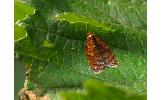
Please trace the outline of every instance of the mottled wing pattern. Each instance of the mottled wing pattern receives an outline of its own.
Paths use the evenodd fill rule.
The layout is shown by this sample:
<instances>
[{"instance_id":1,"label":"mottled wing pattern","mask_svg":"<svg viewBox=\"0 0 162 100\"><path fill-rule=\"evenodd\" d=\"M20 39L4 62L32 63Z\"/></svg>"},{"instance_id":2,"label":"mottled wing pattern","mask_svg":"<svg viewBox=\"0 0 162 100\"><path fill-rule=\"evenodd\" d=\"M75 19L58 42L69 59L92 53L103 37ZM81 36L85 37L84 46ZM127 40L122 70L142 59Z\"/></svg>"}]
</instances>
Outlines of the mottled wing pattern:
<instances>
[{"instance_id":1,"label":"mottled wing pattern","mask_svg":"<svg viewBox=\"0 0 162 100\"><path fill-rule=\"evenodd\" d=\"M86 42L85 52L88 59L88 63L90 64L92 70L96 72L97 72L101 69L103 68L100 68L104 66L104 61L103 63L101 56L99 52L95 46L95 44L92 38L93 37L89 37Z\"/></svg>"},{"instance_id":2,"label":"mottled wing pattern","mask_svg":"<svg viewBox=\"0 0 162 100\"><path fill-rule=\"evenodd\" d=\"M115 56L110 50L106 44L107 43L105 43L100 39L93 34L94 33L89 32L88 34L87 32L87 39L85 45L85 51L88 61L88 62L90 65L92 70L97 74L104 70L105 69L109 67L115 67L113 66L118 65L118 61L115 58Z\"/></svg>"},{"instance_id":3,"label":"mottled wing pattern","mask_svg":"<svg viewBox=\"0 0 162 100\"><path fill-rule=\"evenodd\" d=\"M111 50L109 49L111 48L108 48L107 44L102 41L102 40L97 37L96 38L97 44L98 44L102 55L103 59L105 62L105 66L112 67L116 67L117 64L118 66L118 62L115 57L115 56Z\"/></svg>"}]
</instances>

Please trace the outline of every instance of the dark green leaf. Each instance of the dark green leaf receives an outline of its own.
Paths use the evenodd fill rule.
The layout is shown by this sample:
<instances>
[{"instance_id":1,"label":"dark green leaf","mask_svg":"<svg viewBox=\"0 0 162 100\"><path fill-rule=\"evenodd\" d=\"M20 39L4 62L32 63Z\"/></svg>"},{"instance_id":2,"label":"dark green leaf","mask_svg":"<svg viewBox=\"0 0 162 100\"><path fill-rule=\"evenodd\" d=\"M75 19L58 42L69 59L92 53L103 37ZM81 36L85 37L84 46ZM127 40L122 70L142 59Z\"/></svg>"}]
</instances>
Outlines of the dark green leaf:
<instances>
[{"instance_id":1,"label":"dark green leaf","mask_svg":"<svg viewBox=\"0 0 162 100\"><path fill-rule=\"evenodd\" d=\"M80 86L82 82L88 79L93 79L100 80L114 84L125 85L123 86L133 88L139 92L146 92L146 44L147 40L146 29L146 1L136 0L132 1L126 0L86 0L88 1L80 0L53 0L55 1L47 0L25 0L25 2L32 6L36 8L35 13L27 18L18 23L22 26L27 30L27 37L15 42L15 56L18 57L21 62L28 65L30 70L29 75L27 79L29 83L25 84L33 83L39 88L51 89L56 88L72 88ZM93 73L88 64L85 56L84 49L84 42L86 38L86 32L93 32L108 44L116 56L120 63L118 68L114 69L110 68L97 75ZM35 86L34 84L34 88L29 88L34 90Z\"/></svg>"}]
</instances>

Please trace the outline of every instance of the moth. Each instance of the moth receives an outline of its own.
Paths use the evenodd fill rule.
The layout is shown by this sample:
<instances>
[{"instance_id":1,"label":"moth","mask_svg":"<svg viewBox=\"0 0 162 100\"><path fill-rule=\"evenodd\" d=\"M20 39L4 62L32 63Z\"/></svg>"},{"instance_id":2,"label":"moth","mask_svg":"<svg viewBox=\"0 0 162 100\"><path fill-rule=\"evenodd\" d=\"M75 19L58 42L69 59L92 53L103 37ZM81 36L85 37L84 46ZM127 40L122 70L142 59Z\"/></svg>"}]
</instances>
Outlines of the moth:
<instances>
[{"instance_id":1,"label":"moth","mask_svg":"<svg viewBox=\"0 0 162 100\"><path fill-rule=\"evenodd\" d=\"M85 53L88 60L89 66L90 64L91 68L95 74L99 74L101 72L105 69L111 67L118 67L116 66L120 63L116 60L115 56L106 43L101 40L100 38L96 37L94 33L90 32L88 32L86 36L87 40L86 38L85 47Z\"/></svg>"}]
</instances>

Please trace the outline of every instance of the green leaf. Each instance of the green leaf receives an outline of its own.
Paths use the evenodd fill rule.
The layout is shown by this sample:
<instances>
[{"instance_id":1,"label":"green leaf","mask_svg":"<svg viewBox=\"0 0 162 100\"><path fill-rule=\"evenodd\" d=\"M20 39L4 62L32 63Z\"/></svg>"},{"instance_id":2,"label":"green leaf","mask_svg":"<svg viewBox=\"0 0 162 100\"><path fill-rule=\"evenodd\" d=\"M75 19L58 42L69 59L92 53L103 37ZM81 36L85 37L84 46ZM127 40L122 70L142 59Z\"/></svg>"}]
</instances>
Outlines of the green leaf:
<instances>
[{"instance_id":1,"label":"green leaf","mask_svg":"<svg viewBox=\"0 0 162 100\"><path fill-rule=\"evenodd\" d=\"M34 11L34 9L30 6L25 5L21 3L19 2L21 1L15 0L14 5L14 34L15 32L14 36L14 40L17 40L26 36L27 33L26 33L25 29L21 27L16 24L17 21L23 19L21 18L25 18L28 14L32 14Z\"/></svg>"},{"instance_id":2,"label":"green leaf","mask_svg":"<svg viewBox=\"0 0 162 100\"><path fill-rule=\"evenodd\" d=\"M132 88L139 92L146 92L146 53L147 48L146 44L147 40L146 29L146 1L136 0L132 1L126 0L86 0L88 1L80 0L53 0L55 1L47 0L25 0L26 3L33 6L36 10L34 14L23 20L18 24L25 28L28 34L26 37L15 42L15 56L18 57L21 62L28 65L28 72L27 83L26 88L33 90L38 88L39 89L45 88L44 89L48 90L56 88L72 88L79 87L82 83L84 81L88 79L94 79L115 84L122 85L128 88ZM99 37L107 43L112 50L116 56L120 64L118 68L110 68L97 75L93 73L88 64L85 55L84 48L84 44L86 37L86 32L94 32L98 38ZM31 85L32 82L35 85Z\"/></svg>"},{"instance_id":3,"label":"green leaf","mask_svg":"<svg viewBox=\"0 0 162 100\"><path fill-rule=\"evenodd\" d=\"M92 80L90 81L86 81L84 84L84 92L77 92L73 91L66 93L68 92L64 92L60 93L61 99L62 100L147 100L146 94L138 94L134 93L130 90L127 90L121 87L113 86L110 84L105 84L101 82Z\"/></svg>"}]
</instances>

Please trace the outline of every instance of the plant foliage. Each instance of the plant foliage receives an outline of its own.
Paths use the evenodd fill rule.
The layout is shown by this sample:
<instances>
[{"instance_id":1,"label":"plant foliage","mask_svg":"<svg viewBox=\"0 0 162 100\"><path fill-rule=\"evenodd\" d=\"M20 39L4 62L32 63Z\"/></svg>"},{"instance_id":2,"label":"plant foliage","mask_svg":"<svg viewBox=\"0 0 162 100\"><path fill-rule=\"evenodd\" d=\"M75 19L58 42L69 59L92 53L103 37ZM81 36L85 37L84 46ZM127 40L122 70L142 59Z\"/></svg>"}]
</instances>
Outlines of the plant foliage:
<instances>
[{"instance_id":1,"label":"plant foliage","mask_svg":"<svg viewBox=\"0 0 162 100\"><path fill-rule=\"evenodd\" d=\"M146 0L79 0L22 0L22 2L27 4L35 8L35 13L22 20L17 22L17 24L24 28L27 32L27 36L22 37L15 41L15 57L19 58L20 61L28 66L28 76L26 80L26 88L32 90L43 89L47 90L58 88L71 88L80 87L83 81L91 79L99 80L105 82L113 84L121 85L128 88L132 88L138 92L146 92L146 59L147 39L146 30L147 26L146 19ZM119 62L118 68L114 69L108 69L97 75L92 72L85 56L84 48L84 44L86 37L86 32L93 32L99 37L106 42L115 54Z\"/></svg>"}]
</instances>

